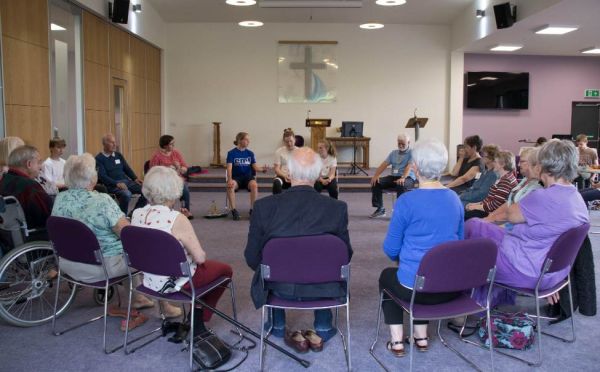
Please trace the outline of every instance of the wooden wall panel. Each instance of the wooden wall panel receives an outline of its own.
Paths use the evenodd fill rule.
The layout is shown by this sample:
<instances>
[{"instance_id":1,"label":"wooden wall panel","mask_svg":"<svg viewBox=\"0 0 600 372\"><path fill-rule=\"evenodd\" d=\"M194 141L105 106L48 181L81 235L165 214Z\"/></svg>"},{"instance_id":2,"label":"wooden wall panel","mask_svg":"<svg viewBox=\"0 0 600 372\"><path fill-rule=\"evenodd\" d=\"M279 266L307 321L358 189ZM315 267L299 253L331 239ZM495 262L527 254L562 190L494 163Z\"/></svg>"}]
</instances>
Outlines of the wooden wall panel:
<instances>
[{"instance_id":1,"label":"wooden wall panel","mask_svg":"<svg viewBox=\"0 0 600 372\"><path fill-rule=\"evenodd\" d=\"M95 155L102 150L102 138L106 133L111 132L109 117L109 113L105 111L85 110L85 151Z\"/></svg>"},{"instance_id":2,"label":"wooden wall panel","mask_svg":"<svg viewBox=\"0 0 600 372\"><path fill-rule=\"evenodd\" d=\"M89 61L84 61L85 80L84 86L85 108L88 109L104 111L109 111L110 107L109 102L110 76L108 67Z\"/></svg>"},{"instance_id":3,"label":"wooden wall panel","mask_svg":"<svg viewBox=\"0 0 600 372\"><path fill-rule=\"evenodd\" d=\"M136 174L139 178L142 178L144 174L143 169L143 165L146 160L150 159L146 157L146 153L144 149L140 150L136 150L132 151L132 156L130 160L128 160L129 163L132 168Z\"/></svg>"},{"instance_id":4,"label":"wooden wall panel","mask_svg":"<svg viewBox=\"0 0 600 372\"><path fill-rule=\"evenodd\" d=\"M135 37L130 35L130 45L131 65L132 63L131 70L132 74L145 79L146 77L146 43L139 39Z\"/></svg>"},{"instance_id":5,"label":"wooden wall panel","mask_svg":"<svg viewBox=\"0 0 600 372\"><path fill-rule=\"evenodd\" d=\"M140 77L136 76L132 76L131 93L131 106L132 112L137 113L147 113L147 101L146 80Z\"/></svg>"},{"instance_id":6,"label":"wooden wall panel","mask_svg":"<svg viewBox=\"0 0 600 372\"><path fill-rule=\"evenodd\" d=\"M84 59L91 61L104 66L109 66L109 53L108 24L99 18L85 11L83 13L83 28L84 52Z\"/></svg>"},{"instance_id":7,"label":"wooden wall panel","mask_svg":"<svg viewBox=\"0 0 600 372\"><path fill-rule=\"evenodd\" d=\"M48 48L48 13L47 0L0 0L0 12L2 15L2 31L3 35L19 40L46 48Z\"/></svg>"},{"instance_id":8,"label":"wooden wall panel","mask_svg":"<svg viewBox=\"0 0 600 372\"><path fill-rule=\"evenodd\" d=\"M109 26L109 45L110 65L111 69L115 69L129 73L131 73L131 58L129 48L129 36L126 32L119 29L115 26Z\"/></svg>"},{"instance_id":9,"label":"wooden wall panel","mask_svg":"<svg viewBox=\"0 0 600 372\"><path fill-rule=\"evenodd\" d=\"M131 123L130 129L131 137L131 146L132 150L140 150L145 149L146 145L146 115L142 113L133 113Z\"/></svg>"},{"instance_id":10,"label":"wooden wall panel","mask_svg":"<svg viewBox=\"0 0 600 372\"><path fill-rule=\"evenodd\" d=\"M147 100L148 108L147 113L154 114L160 114L161 110L161 100L160 83L151 80L147 80Z\"/></svg>"},{"instance_id":11,"label":"wooden wall panel","mask_svg":"<svg viewBox=\"0 0 600 372\"><path fill-rule=\"evenodd\" d=\"M147 132L146 141L146 148L153 150L158 149L159 139L161 135L160 116L159 114L147 114L146 117L146 134Z\"/></svg>"},{"instance_id":12,"label":"wooden wall panel","mask_svg":"<svg viewBox=\"0 0 600 372\"><path fill-rule=\"evenodd\" d=\"M49 155L48 148L48 141L51 136L50 112L49 107L23 106L19 105L12 105L6 104L5 111L7 125L6 132L7 136L16 136L22 138L26 144L37 147L43 159Z\"/></svg>"},{"instance_id":13,"label":"wooden wall panel","mask_svg":"<svg viewBox=\"0 0 600 372\"><path fill-rule=\"evenodd\" d=\"M161 79L161 55L160 50L148 44L147 43L146 48L147 77L148 79L160 83Z\"/></svg>"},{"instance_id":14,"label":"wooden wall panel","mask_svg":"<svg viewBox=\"0 0 600 372\"><path fill-rule=\"evenodd\" d=\"M4 36L3 36L5 93L5 103L10 104L44 106L49 106L49 64L48 49L42 47Z\"/></svg>"}]
</instances>

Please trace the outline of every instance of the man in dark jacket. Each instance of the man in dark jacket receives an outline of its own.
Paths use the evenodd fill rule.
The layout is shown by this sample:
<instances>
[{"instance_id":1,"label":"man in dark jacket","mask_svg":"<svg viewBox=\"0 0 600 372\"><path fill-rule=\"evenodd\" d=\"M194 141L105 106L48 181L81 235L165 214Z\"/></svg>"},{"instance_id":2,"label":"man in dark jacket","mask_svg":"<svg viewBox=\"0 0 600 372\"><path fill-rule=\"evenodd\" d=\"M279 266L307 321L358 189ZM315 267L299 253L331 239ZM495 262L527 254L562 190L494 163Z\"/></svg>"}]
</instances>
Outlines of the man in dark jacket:
<instances>
[{"instance_id":1,"label":"man in dark jacket","mask_svg":"<svg viewBox=\"0 0 600 372\"><path fill-rule=\"evenodd\" d=\"M40 156L38 150L34 147L25 145L18 147L11 153L8 160L9 170L2 178L0 182L0 193L4 196L13 196L17 198L24 212L27 224L29 229L40 228L45 228L47 219L50 215L52 208L52 199L44 190L40 184L35 180L39 175L41 168ZM38 237L43 239L45 232Z\"/></svg>"},{"instance_id":2,"label":"man in dark jacket","mask_svg":"<svg viewBox=\"0 0 600 372\"><path fill-rule=\"evenodd\" d=\"M246 262L255 272L252 283L251 294L256 308L260 308L265 302L267 293L262 288L260 277L260 267L263 247L271 238L325 234L335 235L346 243L350 258L352 254L348 230L348 216L346 203L321 195L314 190L313 186L320 173L321 162L317 154L310 148L304 147L294 150L288 165L292 187L283 193L266 197L256 202L251 218L247 244L245 251ZM267 289L279 297L294 299L304 298L309 299L328 297L344 297L346 289L338 282L317 285L303 284L272 284ZM314 326L316 331L325 341L332 337L337 331L332 325L332 310L316 310ZM283 337L285 332L285 314L283 310L273 309L273 336Z\"/></svg>"},{"instance_id":3,"label":"man in dark jacket","mask_svg":"<svg viewBox=\"0 0 600 372\"><path fill-rule=\"evenodd\" d=\"M145 206L146 200L141 193L141 187L142 181L138 179L135 173L130 167L121 153L117 152L116 140L114 136L109 133L104 136L102 140L103 144L103 151L95 156L97 165L99 182L106 186L108 192L115 194L119 202L119 206L122 211L127 214L129 203L133 193L141 195L136 204L135 209Z\"/></svg>"}]
</instances>

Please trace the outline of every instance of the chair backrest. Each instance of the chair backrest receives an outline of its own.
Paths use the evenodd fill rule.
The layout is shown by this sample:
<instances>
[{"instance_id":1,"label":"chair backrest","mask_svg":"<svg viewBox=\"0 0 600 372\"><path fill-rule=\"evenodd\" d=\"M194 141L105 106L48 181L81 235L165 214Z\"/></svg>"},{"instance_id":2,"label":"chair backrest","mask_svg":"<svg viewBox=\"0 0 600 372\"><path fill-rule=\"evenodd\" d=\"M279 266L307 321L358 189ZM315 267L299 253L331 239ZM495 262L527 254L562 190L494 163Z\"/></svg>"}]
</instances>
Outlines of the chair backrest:
<instances>
[{"instance_id":1,"label":"chair backrest","mask_svg":"<svg viewBox=\"0 0 600 372\"><path fill-rule=\"evenodd\" d=\"M146 160L144 163L143 167L143 171L144 175L147 174L150 168L150 160Z\"/></svg>"},{"instance_id":2,"label":"chair backrest","mask_svg":"<svg viewBox=\"0 0 600 372\"><path fill-rule=\"evenodd\" d=\"M295 146L298 147L303 147L305 143L304 138L303 136L299 135L295 135Z\"/></svg>"},{"instance_id":3,"label":"chair backrest","mask_svg":"<svg viewBox=\"0 0 600 372\"><path fill-rule=\"evenodd\" d=\"M497 246L492 240L483 238L454 241L439 244L428 251L423 257L417 272L415 285L416 291L433 293L442 292L456 292L479 287L488 284L494 271L497 257Z\"/></svg>"},{"instance_id":4,"label":"chair backrest","mask_svg":"<svg viewBox=\"0 0 600 372\"><path fill-rule=\"evenodd\" d=\"M10 235L10 241L11 248L13 248L23 244L27 235L27 226L24 212L18 200L13 196L5 196L1 198L3 207L0 211L0 229L8 235Z\"/></svg>"},{"instance_id":5,"label":"chair backrest","mask_svg":"<svg viewBox=\"0 0 600 372\"><path fill-rule=\"evenodd\" d=\"M101 265L101 260L97 253L100 254L101 250L97 238L90 228L80 221L69 218L54 216L50 216L47 221L46 225L49 238L56 253L60 257L76 262L95 265Z\"/></svg>"},{"instance_id":6,"label":"chair backrest","mask_svg":"<svg viewBox=\"0 0 600 372\"><path fill-rule=\"evenodd\" d=\"M269 240L263 249L262 262L263 278L268 281L303 284L320 283L343 281L347 279L346 265L349 263L348 248L344 241L336 236L328 234L320 235L274 238Z\"/></svg>"},{"instance_id":7,"label":"chair backrest","mask_svg":"<svg viewBox=\"0 0 600 372\"><path fill-rule=\"evenodd\" d=\"M180 277L189 275L186 271L185 267L189 268L184 250L180 242L169 233L157 229L134 226L126 226L121 232L121 238L124 250L128 257L130 266L141 271L157 275Z\"/></svg>"},{"instance_id":8,"label":"chair backrest","mask_svg":"<svg viewBox=\"0 0 600 372\"><path fill-rule=\"evenodd\" d=\"M590 223L585 223L577 227L572 228L561 234L555 242L554 242L547 255L546 260L542 269L542 274L556 272L573 265L580 248L587 235L590 228Z\"/></svg>"}]
</instances>

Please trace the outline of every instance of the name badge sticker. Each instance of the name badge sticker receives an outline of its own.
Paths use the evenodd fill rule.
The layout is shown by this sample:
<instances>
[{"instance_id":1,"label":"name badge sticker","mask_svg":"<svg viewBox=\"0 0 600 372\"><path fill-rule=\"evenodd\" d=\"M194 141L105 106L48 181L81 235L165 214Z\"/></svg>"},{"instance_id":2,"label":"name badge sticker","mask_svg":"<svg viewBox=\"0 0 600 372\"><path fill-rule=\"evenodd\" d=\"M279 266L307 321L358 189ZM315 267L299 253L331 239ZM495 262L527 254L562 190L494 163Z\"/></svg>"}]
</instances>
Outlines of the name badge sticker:
<instances>
[{"instance_id":1,"label":"name badge sticker","mask_svg":"<svg viewBox=\"0 0 600 372\"><path fill-rule=\"evenodd\" d=\"M115 164L121 164L120 159L115 159Z\"/></svg>"}]
</instances>

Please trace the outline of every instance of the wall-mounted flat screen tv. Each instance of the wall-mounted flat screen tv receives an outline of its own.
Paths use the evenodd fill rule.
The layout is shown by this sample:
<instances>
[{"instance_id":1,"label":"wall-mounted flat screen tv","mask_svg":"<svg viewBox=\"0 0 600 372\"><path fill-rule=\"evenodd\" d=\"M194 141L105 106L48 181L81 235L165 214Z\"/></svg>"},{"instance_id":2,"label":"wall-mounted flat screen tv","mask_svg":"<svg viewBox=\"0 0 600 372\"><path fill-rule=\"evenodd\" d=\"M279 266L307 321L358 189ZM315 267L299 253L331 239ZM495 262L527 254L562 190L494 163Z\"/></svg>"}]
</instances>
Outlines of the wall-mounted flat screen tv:
<instances>
[{"instance_id":1,"label":"wall-mounted flat screen tv","mask_svg":"<svg viewBox=\"0 0 600 372\"><path fill-rule=\"evenodd\" d=\"M520 73L480 71L481 72L467 72L465 78L465 99L467 108L482 109L528 109L529 83L529 73L525 72Z\"/></svg>"}]
</instances>

